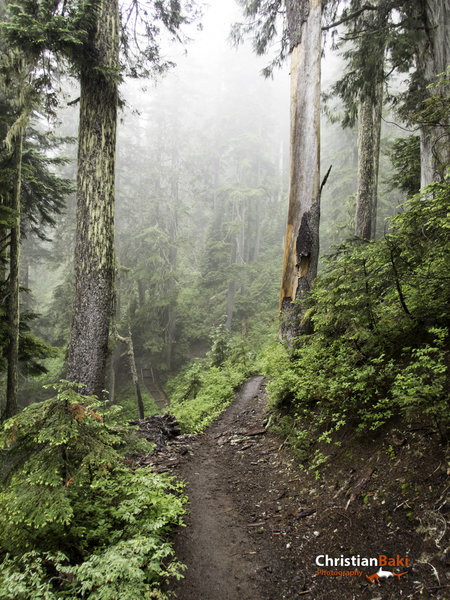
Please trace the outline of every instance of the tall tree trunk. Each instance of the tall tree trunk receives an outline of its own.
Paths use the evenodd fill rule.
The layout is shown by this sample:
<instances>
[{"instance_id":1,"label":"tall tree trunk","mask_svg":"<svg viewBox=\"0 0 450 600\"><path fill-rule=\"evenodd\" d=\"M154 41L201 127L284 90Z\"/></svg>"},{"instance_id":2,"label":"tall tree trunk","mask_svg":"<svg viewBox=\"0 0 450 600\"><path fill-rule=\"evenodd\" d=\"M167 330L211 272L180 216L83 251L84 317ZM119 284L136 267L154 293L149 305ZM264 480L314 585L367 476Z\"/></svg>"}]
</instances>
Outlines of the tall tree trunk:
<instances>
[{"instance_id":1,"label":"tall tree trunk","mask_svg":"<svg viewBox=\"0 0 450 600\"><path fill-rule=\"evenodd\" d=\"M377 210L378 204L378 192L379 170L380 159L382 115L384 96L384 73L382 68L383 62L380 63L382 79L377 83L375 91L374 122L374 187L372 207L372 239L376 239Z\"/></svg>"},{"instance_id":2,"label":"tall tree trunk","mask_svg":"<svg viewBox=\"0 0 450 600\"><path fill-rule=\"evenodd\" d=\"M290 343L299 333L308 331L308 325L304 318L308 305L308 295L317 272L319 247L320 189L320 91L321 67L321 0L288 0L286 4L291 53L291 154L289 208L286 235L280 301L281 318L280 337Z\"/></svg>"},{"instance_id":3,"label":"tall tree trunk","mask_svg":"<svg viewBox=\"0 0 450 600\"><path fill-rule=\"evenodd\" d=\"M91 35L87 56L94 57L95 64L86 64L81 71L81 85L77 188L77 224L75 258L76 285L68 363L68 379L84 384L85 393L100 395L104 387L109 329L112 309L114 270L114 235L115 157L118 90L117 77L110 72L118 69L118 42L119 22L117 0L101 0L96 8L96 31Z\"/></svg>"},{"instance_id":4,"label":"tall tree trunk","mask_svg":"<svg viewBox=\"0 0 450 600\"><path fill-rule=\"evenodd\" d=\"M225 327L227 331L231 331L234 309L236 292L237 290L237 283L235 279L229 281L226 300L226 318ZM237 262L237 234L236 233L233 239L232 244L231 265L235 265Z\"/></svg>"},{"instance_id":5,"label":"tall tree trunk","mask_svg":"<svg viewBox=\"0 0 450 600\"><path fill-rule=\"evenodd\" d=\"M262 202L262 199L256 202L255 211L255 240L251 258L252 263L258 260L260 250L262 229L261 224L261 210L260 206Z\"/></svg>"},{"instance_id":6,"label":"tall tree trunk","mask_svg":"<svg viewBox=\"0 0 450 600\"><path fill-rule=\"evenodd\" d=\"M14 224L11 228L9 250L8 320L9 340L7 351L7 378L6 401L4 416L8 418L14 415L18 409L18 364L20 309L19 304L19 278L20 256L20 232L21 210L20 198L21 194L22 161L23 139L23 131L19 130L15 138L13 156L14 182L11 197L10 207L15 211Z\"/></svg>"},{"instance_id":7,"label":"tall tree trunk","mask_svg":"<svg viewBox=\"0 0 450 600\"><path fill-rule=\"evenodd\" d=\"M108 400L111 405L116 403L116 390L117 378L119 369L120 361L120 349L118 344L116 343L110 358L110 366L109 389L109 393Z\"/></svg>"},{"instance_id":8,"label":"tall tree trunk","mask_svg":"<svg viewBox=\"0 0 450 600\"><path fill-rule=\"evenodd\" d=\"M126 338L119 335L116 330L116 339L121 342L125 343L127 346L127 354L129 362L130 372L135 392L135 395L139 418L142 419L144 418L144 406L140 387L136 363L133 343L131 330L129 327L128 336Z\"/></svg>"},{"instance_id":9,"label":"tall tree trunk","mask_svg":"<svg viewBox=\"0 0 450 600\"><path fill-rule=\"evenodd\" d=\"M448 0L423 0L419 4L424 22L425 33L422 41L419 46L417 56L418 68L424 79L425 85L432 83L437 75L446 71L450 62L450 31L448 25L450 18L450 8ZM440 124L422 124L420 133L421 151L421 188L434 181L442 181L450 162L450 147L448 133ZM430 91L426 90L426 95L433 95L437 93L444 95L448 94L448 90L436 90Z\"/></svg>"},{"instance_id":10,"label":"tall tree trunk","mask_svg":"<svg viewBox=\"0 0 450 600\"><path fill-rule=\"evenodd\" d=\"M167 227L169 242L169 263L170 273L167 292L169 300L165 330L165 346L166 362L169 372L172 368L173 352L175 343L177 322L176 317L177 284L176 279L177 258L178 254L177 245L178 225L179 203L179 173L180 167L178 147L173 146L171 160L172 171L171 186L171 200L169 205Z\"/></svg>"},{"instance_id":11,"label":"tall tree trunk","mask_svg":"<svg viewBox=\"0 0 450 600\"><path fill-rule=\"evenodd\" d=\"M137 281L138 300L139 308L143 308L145 301L145 295L144 280L139 278Z\"/></svg>"},{"instance_id":12,"label":"tall tree trunk","mask_svg":"<svg viewBox=\"0 0 450 600\"><path fill-rule=\"evenodd\" d=\"M372 93L360 98L358 104L358 168L355 223L355 235L364 239L374 239L376 228L377 194L379 162L382 105L383 97L383 83L380 81L373 86Z\"/></svg>"}]
</instances>

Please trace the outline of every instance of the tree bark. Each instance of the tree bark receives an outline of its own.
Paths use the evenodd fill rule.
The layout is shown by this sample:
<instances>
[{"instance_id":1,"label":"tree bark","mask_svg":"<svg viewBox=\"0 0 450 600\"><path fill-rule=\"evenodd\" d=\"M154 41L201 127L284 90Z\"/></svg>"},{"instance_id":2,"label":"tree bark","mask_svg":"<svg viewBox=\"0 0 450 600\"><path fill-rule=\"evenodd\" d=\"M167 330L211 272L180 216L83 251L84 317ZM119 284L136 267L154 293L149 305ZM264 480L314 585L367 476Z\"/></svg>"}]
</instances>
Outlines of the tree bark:
<instances>
[{"instance_id":1,"label":"tree bark","mask_svg":"<svg viewBox=\"0 0 450 600\"><path fill-rule=\"evenodd\" d=\"M381 69L380 78L375 87L374 123L373 125L374 129L374 186L372 208L372 239L376 239L377 210L378 206L378 192L379 170L380 159L381 139L381 134L382 116L384 96L384 73L383 68L384 60L380 62Z\"/></svg>"},{"instance_id":2,"label":"tree bark","mask_svg":"<svg viewBox=\"0 0 450 600\"><path fill-rule=\"evenodd\" d=\"M101 0L96 8L96 26L90 37L86 54L94 64L88 60L81 70L81 84L77 187L77 224L75 258L75 297L69 350L67 378L83 385L85 393L100 395L104 387L109 329L112 310L114 271L114 237L115 157L118 92L117 72L118 66L118 41L119 23L117 0Z\"/></svg>"},{"instance_id":3,"label":"tree bark","mask_svg":"<svg viewBox=\"0 0 450 600\"><path fill-rule=\"evenodd\" d=\"M236 292L237 290L237 283L235 279L229 281L228 285L226 301L226 318L225 327L227 331L231 331L234 309ZM238 257L237 247L238 243L237 238L237 234L235 234L232 241L231 265L237 264L237 255ZM233 219L235 216L233 213Z\"/></svg>"},{"instance_id":4,"label":"tree bark","mask_svg":"<svg viewBox=\"0 0 450 600\"><path fill-rule=\"evenodd\" d=\"M319 248L320 186L320 90L321 68L321 0L290 0L286 3L291 53L291 150L289 206L285 245L280 302L281 319L280 328L280 337L290 343L299 333L308 331L308 324L304 319L308 304L308 296L317 271Z\"/></svg>"},{"instance_id":5,"label":"tree bark","mask_svg":"<svg viewBox=\"0 0 450 600\"><path fill-rule=\"evenodd\" d=\"M176 310L177 288L176 275L178 251L177 246L178 224L179 205L180 201L179 196L179 174L180 168L179 153L175 144L172 148L171 166L172 164L171 192L170 201L168 214L167 229L169 240L169 256L168 254L170 272L167 291L169 302L167 313L167 320L165 328L165 348L166 362L168 370L172 371L173 351L176 339L177 317Z\"/></svg>"},{"instance_id":6,"label":"tree bark","mask_svg":"<svg viewBox=\"0 0 450 600\"><path fill-rule=\"evenodd\" d=\"M448 25L450 18L450 8L448 0L424 0L420 4L420 8L423 12L425 35L418 48L417 59L418 68L423 77L425 86L433 82L437 75L446 71L450 61L450 31ZM450 148L448 133L442 125L429 123L422 125L420 133L421 151L421 188L435 181L442 181L450 162ZM426 90L426 95L433 95L437 93L445 95L449 90Z\"/></svg>"},{"instance_id":7,"label":"tree bark","mask_svg":"<svg viewBox=\"0 0 450 600\"><path fill-rule=\"evenodd\" d=\"M10 206L14 211L14 224L11 228L9 250L8 320L9 340L7 351L7 378L6 401L4 417L9 419L18 411L18 366L20 313L19 292L20 242L21 203L20 205L21 188L23 137L23 131L19 131L15 138L13 154L14 183L12 188Z\"/></svg>"},{"instance_id":8,"label":"tree bark","mask_svg":"<svg viewBox=\"0 0 450 600\"><path fill-rule=\"evenodd\" d=\"M382 80L373 86L372 93L360 98L358 104L358 167L355 222L355 235L361 238L371 240L375 238L376 228L377 196L379 161L382 105L383 97L383 85Z\"/></svg>"},{"instance_id":9,"label":"tree bark","mask_svg":"<svg viewBox=\"0 0 450 600\"><path fill-rule=\"evenodd\" d=\"M131 329L129 329L128 333L128 337L123 337L119 335L116 330L116 339L121 342L125 343L127 346L127 354L129 361L130 371L135 392L135 395L138 412L139 419L144 419L144 406L141 392L140 388L133 343Z\"/></svg>"}]
</instances>

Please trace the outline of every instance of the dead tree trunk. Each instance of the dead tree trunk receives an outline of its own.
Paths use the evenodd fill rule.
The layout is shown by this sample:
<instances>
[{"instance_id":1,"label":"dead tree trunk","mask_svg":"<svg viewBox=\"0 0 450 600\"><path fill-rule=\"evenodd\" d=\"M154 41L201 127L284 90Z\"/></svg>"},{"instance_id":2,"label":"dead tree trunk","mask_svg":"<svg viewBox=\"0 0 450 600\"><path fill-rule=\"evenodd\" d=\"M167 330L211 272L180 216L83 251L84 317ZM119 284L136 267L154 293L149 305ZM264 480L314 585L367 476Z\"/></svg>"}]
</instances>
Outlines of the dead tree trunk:
<instances>
[{"instance_id":1,"label":"dead tree trunk","mask_svg":"<svg viewBox=\"0 0 450 600\"><path fill-rule=\"evenodd\" d=\"M285 245L280 301L281 320L280 327L280 337L290 343L301 333L308 331L308 324L304 317L308 307L308 296L317 273L319 248L320 188L320 93L321 69L321 0L288 0L286 5L291 54L291 132L290 183L289 206Z\"/></svg>"}]
</instances>

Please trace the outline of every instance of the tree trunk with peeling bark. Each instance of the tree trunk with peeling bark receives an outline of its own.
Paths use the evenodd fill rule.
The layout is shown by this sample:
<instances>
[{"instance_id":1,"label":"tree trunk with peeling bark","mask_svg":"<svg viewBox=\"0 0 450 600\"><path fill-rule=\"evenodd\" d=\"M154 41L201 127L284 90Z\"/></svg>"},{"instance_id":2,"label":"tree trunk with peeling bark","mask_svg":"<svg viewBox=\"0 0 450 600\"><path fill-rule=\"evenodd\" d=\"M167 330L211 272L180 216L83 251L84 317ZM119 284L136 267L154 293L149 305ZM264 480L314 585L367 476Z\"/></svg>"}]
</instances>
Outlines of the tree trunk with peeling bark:
<instances>
[{"instance_id":1,"label":"tree trunk with peeling bark","mask_svg":"<svg viewBox=\"0 0 450 600\"><path fill-rule=\"evenodd\" d=\"M309 326L305 314L308 307L308 296L317 273L319 248L320 188L320 91L321 69L321 0L287 0L286 6L291 55L291 132L290 183L289 206L285 245L280 302L281 319L280 330L280 337L289 343L302 332L308 332Z\"/></svg>"},{"instance_id":2,"label":"tree trunk with peeling bark","mask_svg":"<svg viewBox=\"0 0 450 600\"><path fill-rule=\"evenodd\" d=\"M119 29L118 6L116 0L101 0L95 8L96 25L90 36L86 51L86 62L81 69L81 84L77 187L77 224L75 258L76 285L67 373L68 379L83 384L85 393L100 395L104 387L109 329L112 311L114 271L114 234L115 156L118 92L117 71L118 67Z\"/></svg>"},{"instance_id":3,"label":"tree trunk with peeling bark","mask_svg":"<svg viewBox=\"0 0 450 600\"><path fill-rule=\"evenodd\" d=\"M436 76L446 71L450 62L450 31L448 25L450 21L450 6L447 0L424 0L419 7L423 11L424 29L424 36L417 53L417 63L426 85L433 82ZM422 125L420 133L421 151L421 188L435 181L441 181L449 167L450 157L450 147L448 135L448 123L447 129L439 124L428 123ZM430 95L437 93L445 95L449 90L439 90L425 91Z\"/></svg>"},{"instance_id":4,"label":"tree trunk with peeling bark","mask_svg":"<svg viewBox=\"0 0 450 600\"><path fill-rule=\"evenodd\" d=\"M355 235L361 238L371 240L375 238L376 228L377 196L380 144L381 122L383 95L383 83L381 81L373 86L372 94L360 98L358 104L358 167L355 222Z\"/></svg>"}]
</instances>

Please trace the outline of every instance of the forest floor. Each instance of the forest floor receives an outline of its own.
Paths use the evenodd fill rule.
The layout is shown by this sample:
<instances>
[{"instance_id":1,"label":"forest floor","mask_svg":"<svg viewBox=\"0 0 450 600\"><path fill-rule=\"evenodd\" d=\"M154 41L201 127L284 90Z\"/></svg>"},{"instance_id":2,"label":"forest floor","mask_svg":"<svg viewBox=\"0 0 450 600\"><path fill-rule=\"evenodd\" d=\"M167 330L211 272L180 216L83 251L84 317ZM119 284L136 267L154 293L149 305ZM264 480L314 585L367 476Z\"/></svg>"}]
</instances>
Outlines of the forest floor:
<instances>
[{"instance_id":1,"label":"forest floor","mask_svg":"<svg viewBox=\"0 0 450 600\"><path fill-rule=\"evenodd\" d=\"M277 436L265 429L267 399L262 377L253 377L242 387L233 403L205 433L188 438L188 446L179 443L175 459L169 453L162 461L174 462L172 472L185 481L190 504L185 526L174 533L175 554L187 567L184 578L170 587L179 600L269 600L296 599L331 600L450 599L450 567L447 554L449 543L445 514L449 510L447 468L440 444L428 433L412 432L410 440L392 429L371 439L355 442L350 435L340 447L328 447L334 453L318 480L313 473L300 470L298 459ZM378 567L325 567L321 574L315 560L320 555L355 557L408 557L408 565L386 566L384 570L406 574L372 583L365 577L376 572Z\"/></svg>"}]
</instances>

